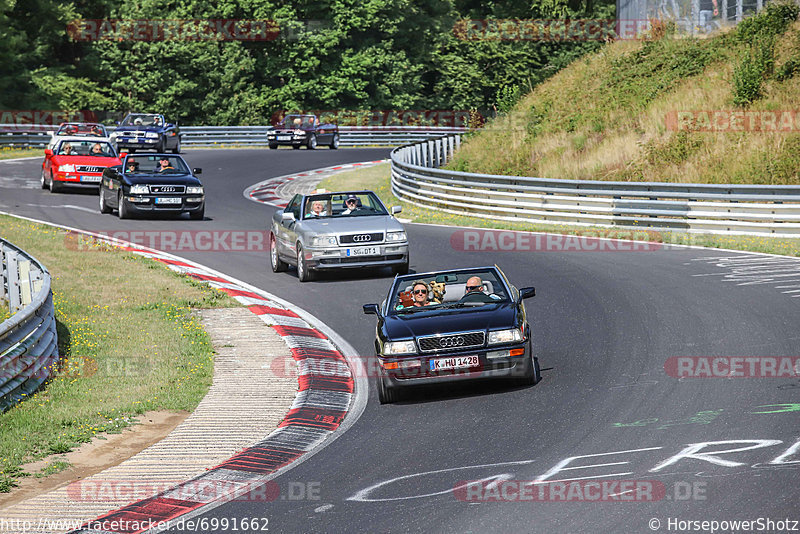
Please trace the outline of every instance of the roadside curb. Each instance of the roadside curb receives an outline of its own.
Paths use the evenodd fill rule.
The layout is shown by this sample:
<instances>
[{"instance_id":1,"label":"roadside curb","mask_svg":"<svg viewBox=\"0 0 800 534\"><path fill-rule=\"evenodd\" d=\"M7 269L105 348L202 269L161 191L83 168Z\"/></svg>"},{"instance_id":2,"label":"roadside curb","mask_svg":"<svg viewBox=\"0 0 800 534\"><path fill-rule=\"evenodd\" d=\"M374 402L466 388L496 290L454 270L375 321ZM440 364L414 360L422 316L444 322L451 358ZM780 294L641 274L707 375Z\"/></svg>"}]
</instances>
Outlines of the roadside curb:
<instances>
[{"instance_id":1,"label":"roadside curb","mask_svg":"<svg viewBox=\"0 0 800 534\"><path fill-rule=\"evenodd\" d=\"M325 325L303 310L277 297L217 271L171 254L90 232L1 212L6 215L68 230L96 238L123 250L161 262L172 270L193 278L226 293L245 306L275 331L285 342L298 366L298 392L289 411L277 429L261 440L201 475L153 496L108 513L71 533L143 533L157 525L188 514L196 515L223 504L265 482L315 453L334 439L357 419L366 404L366 389L362 386L357 394L353 373L349 357L356 356L355 351ZM206 482L210 491L221 481L225 481L229 490L225 495L205 494L196 490ZM134 530L121 528L123 523L151 526ZM115 525L117 529L95 528ZM334 367L338 370L334 374L329 371Z\"/></svg>"},{"instance_id":2,"label":"roadside curb","mask_svg":"<svg viewBox=\"0 0 800 534\"><path fill-rule=\"evenodd\" d=\"M289 199L284 198L277 192L280 187L293 180L310 177L316 177L321 179L331 175L346 171L355 168L373 166L390 161L388 159L347 164L328 167L281 176L257 183L245 189L244 194L245 198L259 203L266 204L282 208L286 206Z\"/></svg>"}]
</instances>

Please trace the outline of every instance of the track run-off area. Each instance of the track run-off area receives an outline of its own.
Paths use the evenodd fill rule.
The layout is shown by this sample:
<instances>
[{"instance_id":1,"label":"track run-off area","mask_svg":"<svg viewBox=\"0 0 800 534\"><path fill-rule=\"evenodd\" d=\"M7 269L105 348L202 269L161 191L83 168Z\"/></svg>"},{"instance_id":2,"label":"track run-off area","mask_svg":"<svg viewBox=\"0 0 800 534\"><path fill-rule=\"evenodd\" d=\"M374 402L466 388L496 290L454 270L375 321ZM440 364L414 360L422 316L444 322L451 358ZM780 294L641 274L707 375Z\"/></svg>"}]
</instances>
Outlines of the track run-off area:
<instances>
[{"instance_id":1,"label":"track run-off area","mask_svg":"<svg viewBox=\"0 0 800 534\"><path fill-rule=\"evenodd\" d=\"M526 303L543 378L536 386L519 388L497 383L473 383L419 390L398 404L380 406L370 379L366 410L334 441L307 460L280 474L274 482L299 490L275 501L247 500L226 502L192 519L208 520L197 532L223 532L222 521L261 519L270 532L634 532L677 531L682 525L700 531L700 522L762 521L740 531L800 531L800 380L780 367L800 355L800 300L800 260L697 248L613 247L600 251L565 249L464 251L452 237L458 228L408 224L412 269L417 272L498 264L517 287L536 286L537 296ZM183 155L190 167L201 167L206 194L206 219L123 219L98 213L96 193L78 191L54 194L39 188L41 159L0 162L0 211L99 233L123 231L169 231L264 232L276 207L247 200L242 191L269 178L336 165L388 158L389 149L303 150L186 150ZM293 270L276 274L270 271L266 241L232 250L168 250L180 256L231 276L297 305L331 327L368 362L374 355L375 318L362 314L362 304L381 302L392 280L389 271L342 271L300 285ZM681 369L694 375L680 378Z\"/></svg>"}]
</instances>

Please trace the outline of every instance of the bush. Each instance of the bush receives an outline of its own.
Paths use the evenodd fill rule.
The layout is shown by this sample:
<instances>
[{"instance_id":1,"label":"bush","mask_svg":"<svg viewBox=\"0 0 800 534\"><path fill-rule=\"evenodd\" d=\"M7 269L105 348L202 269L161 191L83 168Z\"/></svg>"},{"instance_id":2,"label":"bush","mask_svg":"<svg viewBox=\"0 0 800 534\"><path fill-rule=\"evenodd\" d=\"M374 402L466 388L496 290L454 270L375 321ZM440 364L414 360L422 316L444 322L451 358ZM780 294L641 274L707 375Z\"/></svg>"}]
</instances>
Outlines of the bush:
<instances>
[{"instance_id":1,"label":"bush","mask_svg":"<svg viewBox=\"0 0 800 534\"><path fill-rule=\"evenodd\" d=\"M749 50L745 51L739 63L734 69L734 104L738 106L746 106L750 104L761 96L761 86L765 79L772 73L774 65L773 51L774 47L774 37L762 35L752 45Z\"/></svg>"},{"instance_id":2,"label":"bush","mask_svg":"<svg viewBox=\"0 0 800 534\"><path fill-rule=\"evenodd\" d=\"M736 30L736 37L742 42L752 42L760 36L775 36L783 33L792 21L796 20L800 11L800 6L792 2L779 0L767 4L765 9L760 13L744 20L739 23Z\"/></svg>"}]
</instances>

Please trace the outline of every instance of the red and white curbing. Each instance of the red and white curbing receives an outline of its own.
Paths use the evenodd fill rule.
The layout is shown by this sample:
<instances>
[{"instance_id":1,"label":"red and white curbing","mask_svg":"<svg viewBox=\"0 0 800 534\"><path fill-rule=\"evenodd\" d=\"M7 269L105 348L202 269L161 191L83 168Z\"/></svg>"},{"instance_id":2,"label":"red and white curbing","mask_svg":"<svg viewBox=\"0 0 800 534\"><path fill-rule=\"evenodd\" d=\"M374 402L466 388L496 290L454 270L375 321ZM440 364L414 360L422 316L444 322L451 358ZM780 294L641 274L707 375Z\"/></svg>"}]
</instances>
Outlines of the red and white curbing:
<instances>
[{"instance_id":1,"label":"red and white curbing","mask_svg":"<svg viewBox=\"0 0 800 534\"><path fill-rule=\"evenodd\" d=\"M154 496L128 505L87 523L71 533L116 534L137 534L147 532L147 525L163 525L167 522L188 514L195 515L244 494L273 477L291 463L300 460L339 429L349 411L363 409L362 401L356 400L353 374L344 356L325 333L306 320L282 300L269 297L223 274L167 253L90 232L67 228L107 242L121 249L164 263L171 269L201 281L230 295L267 323L284 339L298 365L298 393L288 413L277 429L262 440L201 475ZM221 496L215 491L203 492L204 488L213 488L222 480L230 490ZM332 362L336 362L337 372L331 374ZM141 525L133 530L129 525ZM327 369L324 374L316 370ZM99 530L92 526L104 526Z\"/></svg>"},{"instance_id":2,"label":"red and white curbing","mask_svg":"<svg viewBox=\"0 0 800 534\"><path fill-rule=\"evenodd\" d=\"M286 183L299 178L304 178L314 176L322 177L338 173L352 168L372 166L389 161L385 159L373 161L339 165L286 175L260 182L251 186L244 191L245 197L256 202L267 204L282 208L286 207L287 203L287 199L281 198L276 191L278 188Z\"/></svg>"}]
</instances>

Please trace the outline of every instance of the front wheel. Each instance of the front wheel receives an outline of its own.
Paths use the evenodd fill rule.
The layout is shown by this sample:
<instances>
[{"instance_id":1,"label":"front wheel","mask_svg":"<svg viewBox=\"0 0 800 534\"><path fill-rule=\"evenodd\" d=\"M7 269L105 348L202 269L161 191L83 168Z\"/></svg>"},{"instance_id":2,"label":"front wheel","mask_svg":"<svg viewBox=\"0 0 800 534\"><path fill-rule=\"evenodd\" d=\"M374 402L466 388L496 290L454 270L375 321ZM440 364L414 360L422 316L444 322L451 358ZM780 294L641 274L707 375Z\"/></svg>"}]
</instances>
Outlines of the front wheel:
<instances>
[{"instance_id":1,"label":"front wheel","mask_svg":"<svg viewBox=\"0 0 800 534\"><path fill-rule=\"evenodd\" d=\"M338 149L339 147L340 142L339 135L338 133L335 133L331 142L329 146L331 150L332 149Z\"/></svg>"},{"instance_id":2,"label":"front wheel","mask_svg":"<svg viewBox=\"0 0 800 534\"><path fill-rule=\"evenodd\" d=\"M313 273L306 264L302 247L298 242L297 249L297 268L298 280L301 282L305 282L309 281L313 279Z\"/></svg>"},{"instance_id":3,"label":"front wheel","mask_svg":"<svg viewBox=\"0 0 800 534\"><path fill-rule=\"evenodd\" d=\"M181 148L181 143L180 138L178 138L176 144L175 148L172 151L173 154L180 154Z\"/></svg>"},{"instance_id":4,"label":"front wheel","mask_svg":"<svg viewBox=\"0 0 800 534\"><path fill-rule=\"evenodd\" d=\"M204 207L199 210L189 212L190 219L193 220L203 220L204 218Z\"/></svg>"},{"instance_id":5,"label":"front wheel","mask_svg":"<svg viewBox=\"0 0 800 534\"><path fill-rule=\"evenodd\" d=\"M394 387L388 386L385 382L383 378L379 378L379 381L377 387L378 391L378 395L380 404L390 404L399 401L399 391Z\"/></svg>"},{"instance_id":6,"label":"front wheel","mask_svg":"<svg viewBox=\"0 0 800 534\"><path fill-rule=\"evenodd\" d=\"M51 172L50 179L50 192L53 193L57 193L61 191L62 189L62 185L57 181L56 181Z\"/></svg>"},{"instance_id":7,"label":"front wheel","mask_svg":"<svg viewBox=\"0 0 800 534\"><path fill-rule=\"evenodd\" d=\"M99 207L100 213L104 214L108 214L112 212L112 208L108 207L105 201L103 192L102 187L101 187L99 191Z\"/></svg>"},{"instance_id":8,"label":"front wheel","mask_svg":"<svg viewBox=\"0 0 800 534\"><path fill-rule=\"evenodd\" d=\"M300 145L298 144L293 144L292 147L292 149L296 150L300 149Z\"/></svg>"},{"instance_id":9,"label":"front wheel","mask_svg":"<svg viewBox=\"0 0 800 534\"><path fill-rule=\"evenodd\" d=\"M118 215L119 219L130 219L130 212L125 202L122 192L118 193Z\"/></svg>"},{"instance_id":10,"label":"front wheel","mask_svg":"<svg viewBox=\"0 0 800 534\"><path fill-rule=\"evenodd\" d=\"M280 259L277 248L277 241L275 235L271 233L270 236L270 260L272 271L276 273L286 271L288 267L287 263Z\"/></svg>"},{"instance_id":11,"label":"front wheel","mask_svg":"<svg viewBox=\"0 0 800 534\"><path fill-rule=\"evenodd\" d=\"M316 135L312 134L311 135L307 143L307 148L312 150L316 148L317 146L317 142Z\"/></svg>"},{"instance_id":12,"label":"front wheel","mask_svg":"<svg viewBox=\"0 0 800 534\"><path fill-rule=\"evenodd\" d=\"M269 144L269 149L270 149L274 150L278 148L278 144L276 143L271 143L273 144Z\"/></svg>"},{"instance_id":13,"label":"front wheel","mask_svg":"<svg viewBox=\"0 0 800 534\"><path fill-rule=\"evenodd\" d=\"M41 188L44 189L49 189L49 187L46 178L44 168L42 171L40 181L41 179Z\"/></svg>"}]
</instances>

